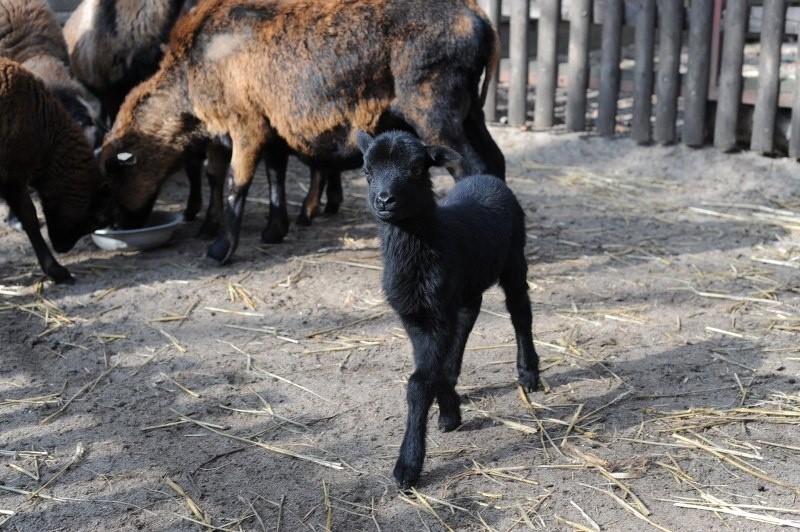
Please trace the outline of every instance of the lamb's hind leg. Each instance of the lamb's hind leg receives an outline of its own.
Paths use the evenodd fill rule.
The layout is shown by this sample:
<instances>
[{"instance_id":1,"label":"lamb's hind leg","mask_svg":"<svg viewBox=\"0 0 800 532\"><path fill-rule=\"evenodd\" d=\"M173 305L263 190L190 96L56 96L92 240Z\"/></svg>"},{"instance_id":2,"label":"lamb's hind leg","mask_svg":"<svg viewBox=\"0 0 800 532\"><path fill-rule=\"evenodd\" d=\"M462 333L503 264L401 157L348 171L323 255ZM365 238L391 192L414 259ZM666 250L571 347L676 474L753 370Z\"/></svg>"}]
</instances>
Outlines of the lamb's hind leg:
<instances>
[{"instance_id":1,"label":"lamb's hind leg","mask_svg":"<svg viewBox=\"0 0 800 532\"><path fill-rule=\"evenodd\" d=\"M538 388L539 376L539 360L533 344L532 327L532 314L527 282L527 264L524 254L521 250L516 256L512 257L500 277L500 284L504 291L506 298L506 306L510 314L515 333L517 345L517 365L519 384L528 391L534 391Z\"/></svg>"},{"instance_id":2,"label":"lamb's hind leg","mask_svg":"<svg viewBox=\"0 0 800 532\"><path fill-rule=\"evenodd\" d=\"M404 325L413 345L415 364L415 370L409 380L407 388L407 400L408 408L406 428L398 459L394 468L393 475L401 488L406 489L416 484L420 476L425 456L425 439L427 428L427 419L430 407L437 394L441 373L440 358L445 352L448 335L442 326L418 323L403 319Z\"/></svg>"},{"instance_id":3,"label":"lamb's hind leg","mask_svg":"<svg viewBox=\"0 0 800 532\"><path fill-rule=\"evenodd\" d=\"M464 351L468 338L480 311L482 297L480 296L475 300L470 302L459 309L455 332L444 363L442 379L437 392L437 400L440 410L438 425L441 430L447 432L455 429L461 425L460 399L455 389L461 369Z\"/></svg>"},{"instance_id":4,"label":"lamb's hind leg","mask_svg":"<svg viewBox=\"0 0 800 532\"><path fill-rule=\"evenodd\" d=\"M289 155L287 147L274 145L268 148L268 152L265 156L265 161L269 185L270 203L268 222L261 235L262 241L266 243L281 243L288 233L289 227L288 211L286 201L285 182Z\"/></svg>"},{"instance_id":5,"label":"lamb's hind leg","mask_svg":"<svg viewBox=\"0 0 800 532\"><path fill-rule=\"evenodd\" d=\"M18 216L22 226L31 243L43 272L57 283L72 283L74 280L68 270L57 262L41 233L40 226L35 207L27 190L27 185L23 184L19 186L12 186L3 191L10 210Z\"/></svg>"}]
</instances>

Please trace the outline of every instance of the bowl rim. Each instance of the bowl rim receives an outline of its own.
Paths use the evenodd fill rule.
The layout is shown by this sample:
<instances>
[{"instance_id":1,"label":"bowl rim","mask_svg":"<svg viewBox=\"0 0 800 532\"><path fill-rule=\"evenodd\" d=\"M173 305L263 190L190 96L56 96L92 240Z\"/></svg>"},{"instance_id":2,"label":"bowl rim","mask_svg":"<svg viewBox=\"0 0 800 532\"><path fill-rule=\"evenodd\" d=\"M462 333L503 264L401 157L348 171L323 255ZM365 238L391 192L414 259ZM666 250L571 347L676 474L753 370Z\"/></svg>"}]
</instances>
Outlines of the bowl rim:
<instances>
[{"instance_id":1,"label":"bowl rim","mask_svg":"<svg viewBox=\"0 0 800 532\"><path fill-rule=\"evenodd\" d=\"M183 220L183 214L169 211L158 211L164 214L170 215L172 219L162 224L133 229L114 229L110 227L102 228L94 231L93 234L100 236L116 236L133 235L143 233L147 233L179 225Z\"/></svg>"}]
</instances>

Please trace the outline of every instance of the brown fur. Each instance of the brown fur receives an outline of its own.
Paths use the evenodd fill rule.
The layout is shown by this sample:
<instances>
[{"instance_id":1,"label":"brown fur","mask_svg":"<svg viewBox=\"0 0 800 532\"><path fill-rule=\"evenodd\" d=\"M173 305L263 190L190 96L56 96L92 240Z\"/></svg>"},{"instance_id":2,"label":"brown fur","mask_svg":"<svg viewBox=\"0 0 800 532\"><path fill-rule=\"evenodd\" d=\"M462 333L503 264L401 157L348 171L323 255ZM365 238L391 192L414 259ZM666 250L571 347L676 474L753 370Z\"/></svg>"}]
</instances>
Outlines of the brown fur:
<instances>
[{"instance_id":1,"label":"brown fur","mask_svg":"<svg viewBox=\"0 0 800 532\"><path fill-rule=\"evenodd\" d=\"M28 194L29 185L37 191L42 203L51 243L56 251L65 252L73 247L78 238L98 227L102 221L96 217L102 206L102 178L89 145L77 125L39 80L17 63L0 57L0 139L0 194L19 218L32 243L43 270L58 282L71 279L68 272L56 262L41 236L35 209Z\"/></svg>"},{"instance_id":2,"label":"brown fur","mask_svg":"<svg viewBox=\"0 0 800 532\"><path fill-rule=\"evenodd\" d=\"M480 103L479 78L496 56L496 34L472 0L208 0L178 21L158 73L129 94L104 145L101 162L108 169L117 202L143 224L142 212L148 212L156 193L185 147L195 140L229 134L233 144L231 194L228 205L228 249L209 252L213 259L225 262L235 246L244 196L264 147L283 140L290 150L317 167L345 168L358 166L360 158L355 141L356 130L377 131L387 124L412 129L427 142L451 146L464 155L464 164L454 169L455 176L490 171L503 178L504 160L485 128ZM121 169L112 162L117 153L129 151L138 156L139 164Z\"/></svg>"},{"instance_id":3,"label":"brown fur","mask_svg":"<svg viewBox=\"0 0 800 532\"><path fill-rule=\"evenodd\" d=\"M44 82L49 91L55 94L84 130L84 134L91 143L99 143L100 135L95 122L98 115L88 102L88 96L85 89L71 75L66 44L59 24L52 10L41 0L0 0L0 55L19 63Z\"/></svg>"}]
</instances>

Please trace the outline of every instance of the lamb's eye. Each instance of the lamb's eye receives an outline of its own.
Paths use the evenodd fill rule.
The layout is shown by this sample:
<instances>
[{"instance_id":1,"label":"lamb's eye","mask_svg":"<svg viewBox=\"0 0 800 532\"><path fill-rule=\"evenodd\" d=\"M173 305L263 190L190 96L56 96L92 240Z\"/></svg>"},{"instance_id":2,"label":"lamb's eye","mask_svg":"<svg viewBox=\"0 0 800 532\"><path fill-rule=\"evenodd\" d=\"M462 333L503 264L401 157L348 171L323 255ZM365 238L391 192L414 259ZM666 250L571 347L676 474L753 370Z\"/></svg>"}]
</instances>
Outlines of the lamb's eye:
<instances>
[{"instance_id":1,"label":"lamb's eye","mask_svg":"<svg viewBox=\"0 0 800 532\"><path fill-rule=\"evenodd\" d=\"M363 173L368 183L370 183L372 178L371 174L369 170L365 168L363 171Z\"/></svg>"}]
</instances>

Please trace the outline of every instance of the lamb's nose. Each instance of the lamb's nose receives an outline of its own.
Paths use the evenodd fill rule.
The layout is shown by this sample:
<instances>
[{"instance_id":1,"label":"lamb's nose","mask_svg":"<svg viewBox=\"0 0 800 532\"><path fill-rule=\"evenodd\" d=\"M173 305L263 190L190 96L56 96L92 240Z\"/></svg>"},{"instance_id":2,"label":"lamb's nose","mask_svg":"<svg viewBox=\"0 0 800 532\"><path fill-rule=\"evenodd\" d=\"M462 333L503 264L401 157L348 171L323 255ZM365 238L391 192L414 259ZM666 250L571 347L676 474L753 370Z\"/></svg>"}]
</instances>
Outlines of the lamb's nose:
<instances>
[{"instance_id":1,"label":"lamb's nose","mask_svg":"<svg viewBox=\"0 0 800 532\"><path fill-rule=\"evenodd\" d=\"M379 210L385 210L389 207L393 205L395 201L394 197L390 195L386 192L381 192L376 199L376 204Z\"/></svg>"}]
</instances>

